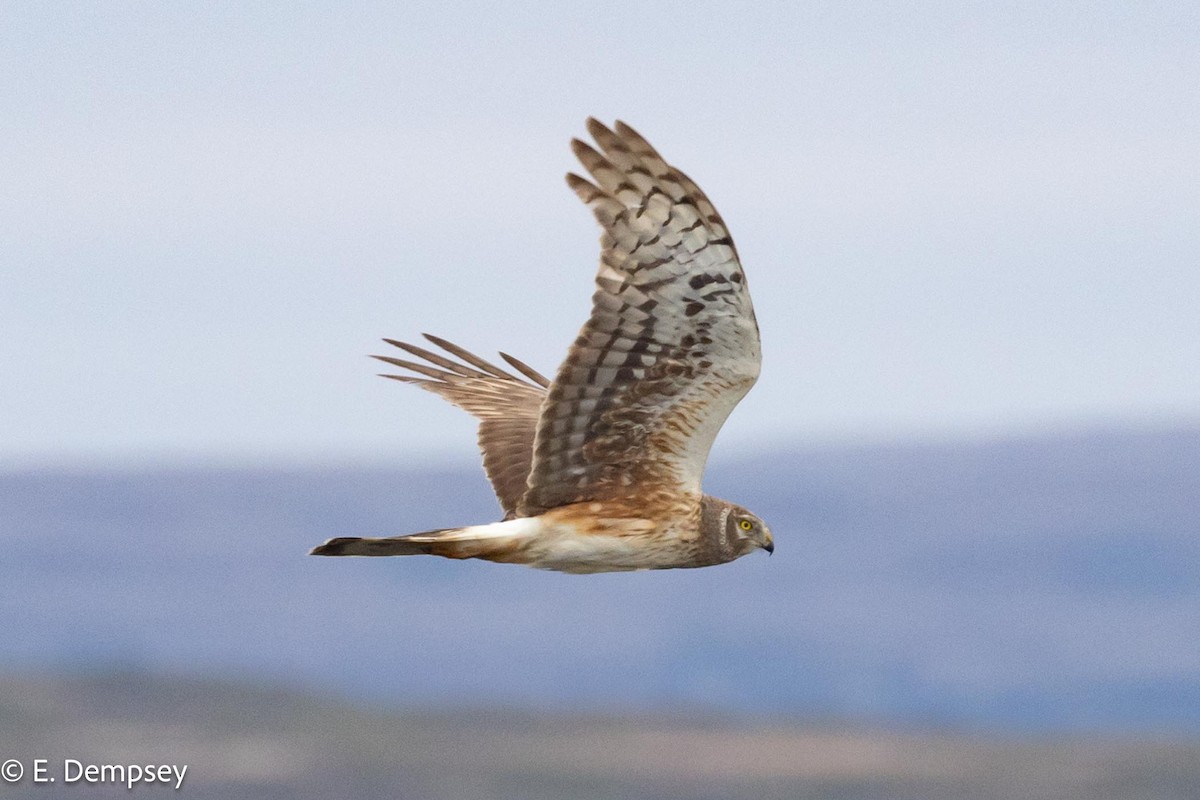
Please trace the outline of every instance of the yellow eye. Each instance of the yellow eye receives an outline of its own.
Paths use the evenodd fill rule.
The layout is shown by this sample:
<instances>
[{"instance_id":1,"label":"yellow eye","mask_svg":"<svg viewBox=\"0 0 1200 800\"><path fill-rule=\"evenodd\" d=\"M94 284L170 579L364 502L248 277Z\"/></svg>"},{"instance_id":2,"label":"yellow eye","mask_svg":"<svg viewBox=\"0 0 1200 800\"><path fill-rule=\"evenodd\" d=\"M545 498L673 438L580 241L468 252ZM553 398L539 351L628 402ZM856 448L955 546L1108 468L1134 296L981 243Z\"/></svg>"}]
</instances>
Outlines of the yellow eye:
<instances>
[{"instance_id":1,"label":"yellow eye","mask_svg":"<svg viewBox=\"0 0 1200 800\"><path fill-rule=\"evenodd\" d=\"M748 531L753 528L753 523L748 520L743 519L739 523L739 527L743 530Z\"/></svg>"}]
</instances>

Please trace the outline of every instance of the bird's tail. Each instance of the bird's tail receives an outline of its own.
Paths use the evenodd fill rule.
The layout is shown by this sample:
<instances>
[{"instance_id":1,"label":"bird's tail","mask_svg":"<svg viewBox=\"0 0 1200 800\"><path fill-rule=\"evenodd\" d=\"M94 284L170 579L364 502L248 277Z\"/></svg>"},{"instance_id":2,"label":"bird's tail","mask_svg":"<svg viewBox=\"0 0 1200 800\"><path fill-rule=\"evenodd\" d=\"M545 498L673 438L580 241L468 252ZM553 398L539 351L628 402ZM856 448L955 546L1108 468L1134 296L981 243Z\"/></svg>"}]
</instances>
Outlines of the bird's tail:
<instances>
[{"instance_id":1,"label":"bird's tail","mask_svg":"<svg viewBox=\"0 0 1200 800\"><path fill-rule=\"evenodd\" d=\"M438 543L436 537L448 532L455 532L462 529L439 529L406 536L378 538L352 537L340 537L331 539L311 550L309 555L326 556L388 556L434 554L434 548Z\"/></svg>"},{"instance_id":2,"label":"bird's tail","mask_svg":"<svg viewBox=\"0 0 1200 800\"><path fill-rule=\"evenodd\" d=\"M536 519L520 518L491 524L433 530L404 536L377 538L343 537L331 539L311 551L310 555L329 556L381 556L434 555L456 559L477 558L499 561L521 561L520 556L529 540L537 535L538 525Z\"/></svg>"}]
</instances>

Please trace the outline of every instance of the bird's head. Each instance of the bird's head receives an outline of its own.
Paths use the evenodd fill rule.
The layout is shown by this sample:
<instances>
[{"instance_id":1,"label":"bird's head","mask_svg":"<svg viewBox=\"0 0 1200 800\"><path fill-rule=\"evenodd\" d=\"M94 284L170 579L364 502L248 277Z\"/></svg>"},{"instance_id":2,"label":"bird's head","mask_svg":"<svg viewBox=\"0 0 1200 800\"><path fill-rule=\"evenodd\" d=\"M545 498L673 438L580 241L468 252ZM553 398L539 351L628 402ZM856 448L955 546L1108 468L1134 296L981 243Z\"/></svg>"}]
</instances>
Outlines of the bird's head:
<instances>
[{"instance_id":1,"label":"bird's head","mask_svg":"<svg viewBox=\"0 0 1200 800\"><path fill-rule=\"evenodd\" d=\"M728 540L732 543L737 543L738 556L747 554L761 548L771 554L774 550L773 538L768 526L761 519L751 512L741 507L734 506L730 513L726 523Z\"/></svg>"},{"instance_id":2,"label":"bird's head","mask_svg":"<svg viewBox=\"0 0 1200 800\"><path fill-rule=\"evenodd\" d=\"M774 547L773 538L769 528L759 517L742 506L706 496L702 509L703 520L714 528L711 532L717 534L725 551L731 560L761 549L773 554Z\"/></svg>"}]
</instances>

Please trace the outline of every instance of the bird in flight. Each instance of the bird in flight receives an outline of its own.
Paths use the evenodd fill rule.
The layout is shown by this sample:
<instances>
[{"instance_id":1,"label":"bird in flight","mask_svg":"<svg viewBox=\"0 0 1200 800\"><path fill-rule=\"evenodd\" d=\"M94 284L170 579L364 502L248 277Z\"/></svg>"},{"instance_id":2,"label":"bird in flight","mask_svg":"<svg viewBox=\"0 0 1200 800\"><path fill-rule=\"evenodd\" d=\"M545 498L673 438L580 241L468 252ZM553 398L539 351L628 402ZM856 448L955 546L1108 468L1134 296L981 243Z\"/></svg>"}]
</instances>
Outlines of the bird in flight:
<instances>
[{"instance_id":1,"label":"bird in flight","mask_svg":"<svg viewBox=\"0 0 1200 800\"><path fill-rule=\"evenodd\" d=\"M432 391L476 417L484 467L506 516L502 521L385 538L335 537L311 552L323 556L392 556L426 554L458 559L474 558L574 573L701 567L729 562L759 549L774 552L768 525L746 508L703 493L700 484L711 445L726 418L755 382L760 370L760 337L742 266L723 220L698 185L669 163L638 133L620 121L611 129L591 118L586 127L600 149L573 139L572 150L593 179L567 174L567 183L592 211L603 231L592 311L552 381L506 353L500 355L518 376L436 336L425 336L441 353L401 341L385 340L420 361L374 356L406 372L387 376Z\"/></svg>"}]
</instances>

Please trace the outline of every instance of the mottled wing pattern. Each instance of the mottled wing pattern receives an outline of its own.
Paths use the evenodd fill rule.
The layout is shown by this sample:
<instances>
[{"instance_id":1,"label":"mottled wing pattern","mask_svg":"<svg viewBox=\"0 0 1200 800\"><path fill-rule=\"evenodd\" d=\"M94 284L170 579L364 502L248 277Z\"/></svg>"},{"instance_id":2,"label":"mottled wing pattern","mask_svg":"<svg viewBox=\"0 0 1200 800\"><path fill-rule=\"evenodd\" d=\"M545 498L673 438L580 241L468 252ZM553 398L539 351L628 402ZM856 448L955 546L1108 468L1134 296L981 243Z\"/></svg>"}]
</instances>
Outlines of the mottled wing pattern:
<instances>
[{"instance_id":1,"label":"mottled wing pattern","mask_svg":"<svg viewBox=\"0 0 1200 800\"><path fill-rule=\"evenodd\" d=\"M663 490L699 494L704 465L718 429L758 376L760 361L759 334L741 265L725 224L698 186L667 162L635 131L619 121L613 131L593 119L587 126L603 153L576 139L572 148L595 182L570 174L568 184L588 204L602 227L602 253L592 311L554 380L538 423L529 490L518 511L524 515L583 500L626 499Z\"/></svg>"},{"instance_id":2,"label":"mottled wing pattern","mask_svg":"<svg viewBox=\"0 0 1200 800\"><path fill-rule=\"evenodd\" d=\"M418 375L384 375L389 378L417 385L440 396L479 419L478 442L482 452L485 470L507 517L512 518L527 488L526 482L531 468L536 423L550 381L524 363L504 353L500 355L527 380L519 378L443 339L425 333L425 338L463 363L414 345L389 339L385 341L421 359L423 363L383 356L373 357Z\"/></svg>"}]
</instances>

